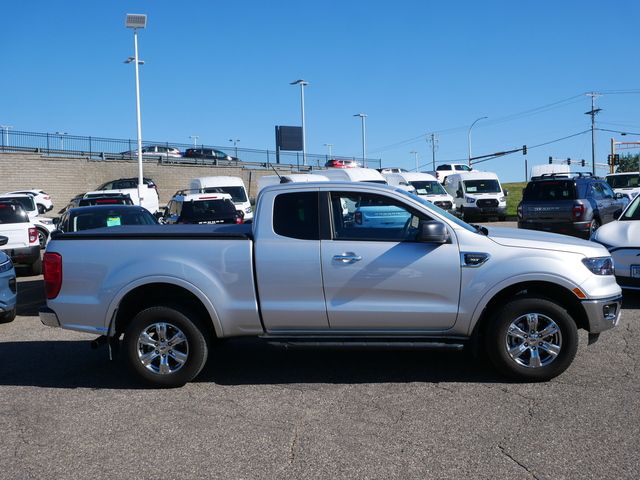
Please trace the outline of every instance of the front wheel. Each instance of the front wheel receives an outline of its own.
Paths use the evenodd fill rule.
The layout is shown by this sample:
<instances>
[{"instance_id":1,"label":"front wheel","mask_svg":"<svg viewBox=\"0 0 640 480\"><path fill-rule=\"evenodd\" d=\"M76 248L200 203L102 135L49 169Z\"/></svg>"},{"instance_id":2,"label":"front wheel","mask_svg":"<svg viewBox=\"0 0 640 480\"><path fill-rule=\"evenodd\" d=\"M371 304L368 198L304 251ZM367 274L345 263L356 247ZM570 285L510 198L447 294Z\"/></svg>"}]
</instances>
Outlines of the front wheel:
<instances>
[{"instance_id":1,"label":"front wheel","mask_svg":"<svg viewBox=\"0 0 640 480\"><path fill-rule=\"evenodd\" d=\"M546 381L564 372L572 362L577 352L578 337L576 324L563 307L548 299L529 297L523 297L509 302L496 312L490 322L486 337L487 352L494 365L504 374L521 380L532 381Z\"/></svg>"},{"instance_id":2,"label":"front wheel","mask_svg":"<svg viewBox=\"0 0 640 480\"><path fill-rule=\"evenodd\" d=\"M202 332L190 316L174 308L163 306L156 306L145 309L136 315L125 331L124 344L127 359L135 374L149 384L159 387L179 387L195 378L205 365L208 354L207 342Z\"/></svg>"}]
</instances>

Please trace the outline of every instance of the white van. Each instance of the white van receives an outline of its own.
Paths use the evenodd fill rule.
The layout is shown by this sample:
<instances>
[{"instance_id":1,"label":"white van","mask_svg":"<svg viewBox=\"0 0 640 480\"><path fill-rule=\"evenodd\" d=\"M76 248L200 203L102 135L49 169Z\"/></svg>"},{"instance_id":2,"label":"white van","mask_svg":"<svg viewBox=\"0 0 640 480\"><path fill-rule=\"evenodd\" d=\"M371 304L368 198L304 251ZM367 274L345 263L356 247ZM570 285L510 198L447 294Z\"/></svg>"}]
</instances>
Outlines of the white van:
<instances>
[{"instance_id":1,"label":"white van","mask_svg":"<svg viewBox=\"0 0 640 480\"><path fill-rule=\"evenodd\" d=\"M389 185L396 186L403 188L410 186L415 188L415 193L439 207L443 209L451 212L455 210L455 203L453 198L437 180L434 176L426 173L416 172L403 172L401 173L391 173L383 174Z\"/></svg>"},{"instance_id":2,"label":"white van","mask_svg":"<svg viewBox=\"0 0 640 480\"><path fill-rule=\"evenodd\" d=\"M507 193L503 190L497 175L492 172L484 172L476 171L448 175L445 180L444 186L448 193L454 197L457 213L465 220L481 217L497 217L502 222L506 217L506 197Z\"/></svg>"},{"instance_id":3,"label":"white van","mask_svg":"<svg viewBox=\"0 0 640 480\"><path fill-rule=\"evenodd\" d=\"M329 181L363 182L387 184L387 182L380 172L374 169L355 167L357 168L329 168L326 170L322 170L321 174L329 179Z\"/></svg>"},{"instance_id":4,"label":"white van","mask_svg":"<svg viewBox=\"0 0 640 480\"><path fill-rule=\"evenodd\" d=\"M285 183L308 182L317 182L328 181L327 177L322 175L316 174L286 174L281 175L267 175L263 176L258 179L258 192L265 187L278 184Z\"/></svg>"},{"instance_id":5,"label":"white van","mask_svg":"<svg viewBox=\"0 0 640 480\"><path fill-rule=\"evenodd\" d=\"M230 194L237 209L243 212L245 221L253 219L253 210L251 206L243 180L239 177L227 176L214 176L210 177L204 177L192 179L189 185L189 192L194 193L198 192L205 193L214 193L221 192Z\"/></svg>"},{"instance_id":6,"label":"white van","mask_svg":"<svg viewBox=\"0 0 640 480\"><path fill-rule=\"evenodd\" d=\"M634 171L636 172L631 172L615 173L606 175L605 180L611 187L615 193L619 193L626 197L629 201L631 200L640 193L640 172Z\"/></svg>"}]
</instances>

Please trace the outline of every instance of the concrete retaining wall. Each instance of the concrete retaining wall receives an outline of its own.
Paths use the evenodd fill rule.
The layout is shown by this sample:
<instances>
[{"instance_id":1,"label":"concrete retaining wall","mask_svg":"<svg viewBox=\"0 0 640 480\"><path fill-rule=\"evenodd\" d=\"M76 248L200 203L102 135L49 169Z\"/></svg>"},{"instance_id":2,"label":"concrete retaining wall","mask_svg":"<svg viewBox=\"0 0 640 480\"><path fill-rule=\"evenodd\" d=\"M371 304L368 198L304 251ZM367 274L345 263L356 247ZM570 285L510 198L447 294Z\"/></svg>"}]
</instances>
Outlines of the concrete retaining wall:
<instances>
[{"instance_id":1,"label":"concrete retaining wall","mask_svg":"<svg viewBox=\"0 0 640 480\"><path fill-rule=\"evenodd\" d=\"M36 154L0 153L0 193L23 189L41 188L52 196L55 212L64 207L72 197L78 194L93 190L102 183L119 178L137 177L138 172L137 161L98 161L81 158L48 157ZM255 168L160 164L156 161L144 161L144 176L151 178L156 182L160 196L160 204L164 205L177 190L188 188L189 179L208 176L237 176L243 179L248 190L249 196L253 198L257 192L257 182L260 176L274 174L273 170L259 169ZM278 172L290 172L290 168L284 165Z\"/></svg>"}]
</instances>

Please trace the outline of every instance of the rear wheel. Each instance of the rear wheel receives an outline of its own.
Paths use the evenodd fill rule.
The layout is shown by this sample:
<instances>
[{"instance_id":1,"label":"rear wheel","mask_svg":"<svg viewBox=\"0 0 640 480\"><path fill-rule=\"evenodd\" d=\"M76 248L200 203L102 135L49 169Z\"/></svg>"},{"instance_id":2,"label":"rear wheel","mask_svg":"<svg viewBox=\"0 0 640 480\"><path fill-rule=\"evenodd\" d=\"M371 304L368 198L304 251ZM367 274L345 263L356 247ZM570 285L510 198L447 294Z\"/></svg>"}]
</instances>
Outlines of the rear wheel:
<instances>
[{"instance_id":1,"label":"rear wheel","mask_svg":"<svg viewBox=\"0 0 640 480\"><path fill-rule=\"evenodd\" d=\"M136 315L125 331L124 344L127 359L135 374L149 384L159 387L179 387L195 378L205 365L208 354L208 349L206 339L191 314L184 313L174 308L165 306L156 306L145 309Z\"/></svg>"},{"instance_id":2,"label":"rear wheel","mask_svg":"<svg viewBox=\"0 0 640 480\"><path fill-rule=\"evenodd\" d=\"M544 381L555 377L567 369L574 359L578 344L577 326L564 308L549 299L524 297L509 302L496 312L490 322L485 341L488 354L492 362L502 373L521 380L534 381Z\"/></svg>"},{"instance_id":3,"label":"rear wheel","mask_svg":"<svg viewBox=\"0 0 640 480\"><path fill-rule=\"evenodd\" d=\"M0 323L9 323L13 321L15 319L16 315L16 308L15 308L10 311L0 314Z\"/></svg>"},{"instance_id":4,"label":"rear wheel","mask_svg":"<svg viewBox=\"0 0 640 480\"><path fill-rule=\"evenodd\" d=\"M601 225L598 219L594 218L591 223L590 225L589 234L589 239Z\"/></svg>"},{"instance_id":5,"label":"rear wheel","mask_svg":"<svg viewBox=\"0 0 640 480\"><path fill-rule=\"evenodd\" d=\"M43 229L37 228L38 234L38 239L40 247L40 249L45 249L48 236L48 233Z\"/></svg>"}]
</instances>

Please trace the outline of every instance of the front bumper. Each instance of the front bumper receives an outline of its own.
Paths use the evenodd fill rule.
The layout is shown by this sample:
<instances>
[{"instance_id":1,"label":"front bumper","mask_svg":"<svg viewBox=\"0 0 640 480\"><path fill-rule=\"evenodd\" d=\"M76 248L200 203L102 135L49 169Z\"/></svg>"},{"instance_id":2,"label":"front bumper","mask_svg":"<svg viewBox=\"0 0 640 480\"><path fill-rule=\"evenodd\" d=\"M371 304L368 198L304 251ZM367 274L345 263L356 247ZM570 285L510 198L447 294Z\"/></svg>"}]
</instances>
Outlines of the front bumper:
<instances>
[{"instance_id":1,"label":"front bumper","mask_svg":"<svg viewBox=\"0 0 640 480\"><path fill-rule=\"evenodd\" d=\"M588 322L587 330L592 334L598 334L604 331L612 328L618 325L620 319L622 302L622 295L596 300L586 300L582 301L582 305L586 313Z\"/></svg>"},{"instance_id":2,"label":"front bumper","mask_svg":"<svg viewBox=\"0 0 640 480\"><path fill-rule=\"evenodd\" d=\"M39 311L39 316L42 324L46 326L55 327L60 327L60 323L58 319L57 315L54 311L47 307L41 307Z\"/></svg>"}]
</instances>

